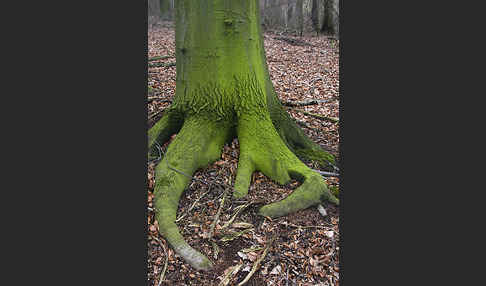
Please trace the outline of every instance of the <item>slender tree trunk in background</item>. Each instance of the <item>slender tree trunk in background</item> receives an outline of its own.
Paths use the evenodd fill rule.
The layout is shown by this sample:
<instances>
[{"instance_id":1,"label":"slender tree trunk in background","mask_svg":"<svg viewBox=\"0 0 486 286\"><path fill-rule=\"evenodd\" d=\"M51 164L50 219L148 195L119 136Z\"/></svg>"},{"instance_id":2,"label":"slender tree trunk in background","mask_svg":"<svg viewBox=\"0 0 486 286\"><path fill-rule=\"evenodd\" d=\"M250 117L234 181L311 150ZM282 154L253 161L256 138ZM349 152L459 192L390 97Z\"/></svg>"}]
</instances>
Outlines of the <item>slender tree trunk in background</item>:
<instances>
[{"instance_id":1,"label":"slender tree trunk in background","mask_svg":"<svg viewBox=\"0 0 486 286\"><path fill-rule=\"evenodd\" d=\"M193 173L220 158L223 145L236 137L239 141L240 153L233 197L240 198L247 195L253 172L260 171L279 184L285 184L293 178L303 183L285 199L262 207L258 214L270 217L282 216L320 203L326 200L336 203L340 202L329 191L323 178L300 161L298 157L334 163L334 158L309 139L284 110L274 90L267 68L261 28L258 0L176 0L176 62L177 66L176 93L172 104L161 119L149 131L149 149L156 141L161 145L167 142L173 133L177 133L162 160L156 168L155 200L156 216L160 231L177 253L198 270L209 270L212 266L211 261L184 241L175 222L179 200Z\"/></svg>"},{"instance_id":2,"label":"slender tree trunk in background","mask_svg":"<svg viewBox=\"0 0 486 286\"><path fill-rule=\"evenodd\" d=\"M300 36L303 36L303 32L304 26L303 27L304 21L303 4L303 0L297 0L296 8L297 18L297 30Z\"/></svg>"},{"instance_id":3,"label":"slender tree trunk in background","mask_svg":"<svg viewBox=\"0 0 486 286\"><path fill-rule=\"evenodd\" d=\"M160 0L148 0L148 24L151 25L156 24L161 19Z\"/></svg>"},{"instance_id":4,"label":"slender tree trunk in background","mask_svg":"<svg viewBox=\"0 0 486 286\"><path fill-rule=\"evenodd\" d=\"M325 32L334 35L339 36L339 0L312 0L312 21L314 29L318 34Z\"/></svg>"},{"instance_id":5,"label":"slender tree trunk in background","mask_svg":"<svg viewBox=\"0 0 486 286\"><path fill-rule=\"evenodd\" d=\"M159 0L160 2L160 4L161 16L163 20L173 20L174 18L174 0Z\"/></svg>"},{"instance_id":6,"label":"slender tree trunk in background","mask_svg":"<svg viewBox=\"0 0 486 286\"><path fill-rule=\"evenodd\" d=\"M322 32L326 31L334 35L339 35L339 0L325 0L324 3L325 10L323 24L321 30Z\"/></svg>"}]
</instances>

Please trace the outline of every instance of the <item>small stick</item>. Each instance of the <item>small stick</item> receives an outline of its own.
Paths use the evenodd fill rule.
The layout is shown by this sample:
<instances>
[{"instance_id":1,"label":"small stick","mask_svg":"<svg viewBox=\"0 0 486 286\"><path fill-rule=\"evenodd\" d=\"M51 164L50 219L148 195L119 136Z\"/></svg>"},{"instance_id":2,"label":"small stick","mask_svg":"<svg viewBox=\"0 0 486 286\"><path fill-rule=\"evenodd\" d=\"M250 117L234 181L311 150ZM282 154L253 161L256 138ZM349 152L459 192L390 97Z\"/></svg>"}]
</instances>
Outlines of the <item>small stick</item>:
<instances>
[{"instance_id":1,"label":"small stick","mask_svg":"<svg viewBox=\"0 0 486 286\"><path fill-rule=\"evenodd\" d=\"M283 101L282 104L286 106L292 107L301 106L315 105L320 103L324 103L328 102L328 100L314 99L307 99L309 100L299 101Z\"/></svg>"},{"instance_id":2,"label":"small stick","mask_svg":"<svg viewBox=\"0 0 486 286\"><path fill-rule=\"evenodd\" d=\"M225 201L228 192L227 190L229 189L225 189L225 191L220 205L214 220L210 227L210 231L208 237L210 239L212 239L214 233L214 229L219 219L222 209L224 205Z\"/></svg>"},{"instance_id":3,"label":"small stick","mask_svg":"<svg viewBox=\"0 0 486 286\"><path fill-rule=\"evenodd\" d=\"M273 236L271 240L269 241L265 247L261 256L255 262L250 272L245 278L243 281L238 284L238 286L241 286L248 282L249 280L252 276L257 270L263 260L267 254L269 249L276 237L277 236Z\"/></svg>"},{"instance_id":4,"label":"small stick","mask_svg":"<svg viewBox=\"0 0 486 286\"><path fill-rule=\"evenodd\" d=\"M302 229L310 228L327 229L330 227L322 226L316 226L318 225L312 226L302 226L289 223L279 222L277 223L285 226L289 226L297 228L304 228Z\"/></svg>"},{"instance_id":5,"label":"small stick","mask_svg":"<svg viewBox=\"0 0 486 286\"><path fill-rule=\"evenodd\" d=\"M317 114L307 112L303 110L299 109L292 109L298 112L303 113L305 115L306 115L322 120L332 121L330 122L334 123L339 123L339 119L333 117L329 117Z\"/></svg>"},{"instance_id":6,"label":"small stick","mask_svg":"<svg viewBox=\"0 0 486 286\"><path fill-rule=\"evenodd\" d=\"M314 169L311 169L314 171L322 175L322 176L331 177L339 177L339 174L337 173L327 172Z\"/></svg>"},{"instance_id":7,"label":"small stick","mask_svg":"<svg viewBox=\"0 0 486 286\"><path fill-rule=\"evenodd\" d=\"M152 97L148 97L148 102L154 101L155 100L165 102L171 103L172 101L172 100L161 97L153 96Z\"/></svg>"},{"instance_id":8,"label":"small stick","mask_svg":"<svg viewBox=\"0 0 486 286\"><path fill-rule=\"evenodd\" d=\"M169 67L176 66L176 62L171 62L169 63L158 63L150 64L147 66L151 68L154 67Z\"/></svg>"},{"instance_id":9,"label":"small stick","mask_svg":"<svg viewBox=\"0 0 486 286\"><path fill-rule=\"evenodd\" d=\"M150 115L148 119L149 119L149 120L153 118L164 111L164 109L163 109L161 110L160 110Z\"/></svg>"},{"instance_id":10,"label":"small stick","mask_svg":"<svg viewBox=\"0 0 486 286\"><path fill-rule=\"evenodd\" d=\"M206 192L201 195L198 199L196 199L189 209L188 209L186 213L185 213L180 217L178 219L177 218L175 222L178 222L188 214L202 198L211 191L211 185Z\"/></svg>"},{"instance_id":11,"label":"small stick","mask_svg":"<svg viewBox=\"0 0 486 286\"><path fill-rule=\"evenodd\" d=\"M301 126L312 130L318 132L319 132L319 129L308 126L306 122L305 121L297 120L296 119L296 123Z\"/></svg>"},{"instance_id":12,"label":"small stick","mask_svg":"<svg viewBox=\"0 0 486 286\"><path fill-rule=\"evenodd\" d=\"M148 59L149 62L152 61L162 60L170 58L173 58L173 56L167 55L165 56L158 56L151 58Z\"/></svg>"},{"instance_id":13,"label":"small stick","mask_svg":"<svg viewBox=\"0 0 486 286\"><path fill-rule=\"evenodd\" d=\"M228 285L232 277L233 276L237 274L240 269L243 265L244 264L238 264L238 265L231 267L227 274L225 276L219 284L218 286L224 286Z\"/></svg>"},{"instance_id":14,"label":"small stick","mask_svg":"<svg viewBox=\"0 0 486 286\"><path fill-rule=\"evenodd\" d=\"M157 240L162 247L164 251L164 253L166 257L164 266L163 270L159 279L158 286L160 286L162 281L164 280L166 271L167 270L168 262L168 255L164 245L162 243L157 237L152 237L156 240Z\"/></svg>"},{"instance_id":15,"label":"small stick","mask_svg":"<svg viewBox=\"0 0 486 286\"><path fill-rule=\"evenodd\" d=\"M253 201L242 206L239 206L238 209L228 222L227 222L223 225L222 229L224 229L233 223L233 222L238 215L245 209L252 204L253 204Z\"/></svg>"}]
</instances>

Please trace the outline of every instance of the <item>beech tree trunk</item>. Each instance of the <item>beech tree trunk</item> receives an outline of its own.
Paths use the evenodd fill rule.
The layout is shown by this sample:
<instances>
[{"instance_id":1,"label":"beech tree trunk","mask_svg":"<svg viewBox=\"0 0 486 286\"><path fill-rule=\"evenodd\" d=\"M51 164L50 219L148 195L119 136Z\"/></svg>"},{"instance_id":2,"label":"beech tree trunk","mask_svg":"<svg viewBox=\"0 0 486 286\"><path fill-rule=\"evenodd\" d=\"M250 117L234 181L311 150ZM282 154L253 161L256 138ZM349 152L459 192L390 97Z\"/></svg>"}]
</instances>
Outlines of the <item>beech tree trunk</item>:
<instances>
[{"instance_id":1,"label":"beech tree trunk","mask_svg":"<svg viewBox=\"0 0 486 286\"><path fill-rule=\"evenodd\" d=\"M174 0L159 0L160 2L161 18L164 20L173 20L174 16Z\"/></svg>"},{"instance_id":2,"label":"beech tree trunk","mask_svg":"<svg viewBox=\"0 0 486 286\"><path fill-rule=\"evenodd\" d=\"M208 270L213 266L210 260L185 242L175 222L179 199L195 171L219 159L224 144L237 137L239 141L240 153L233 197L240 198L247 195L253 172L260 171L279 184L286 184L292 177L303 183L285 199L262 207L259 212L262 216L277 217L315 205L327 200L336 203L340 202L329 191L323 177L309 168L296 157L317 160L323 164L334 163L334 157L309 140L282 107L270 80L266 63L260 20L258 0L176 0L176 63L177 67L176 92L173 102L164 115L149 131L149 147L157 142L161 145L168 141L172 134L178 134L169 147L164 157L156 168L155 201L156 216L160 231L177 253L197 269Z\"/></svg>"},{"instance_id":3,"label":"beech tree trunk","mask_svg":"<svg viewBox=\"0 0 486 286\"><path fill-rule=\"evenodd\" d=\"M148 0L147 5L148 3L148 24L151 25L156 24L161 19L161 15L160 0Z\"/></svg>"}]
</instances>

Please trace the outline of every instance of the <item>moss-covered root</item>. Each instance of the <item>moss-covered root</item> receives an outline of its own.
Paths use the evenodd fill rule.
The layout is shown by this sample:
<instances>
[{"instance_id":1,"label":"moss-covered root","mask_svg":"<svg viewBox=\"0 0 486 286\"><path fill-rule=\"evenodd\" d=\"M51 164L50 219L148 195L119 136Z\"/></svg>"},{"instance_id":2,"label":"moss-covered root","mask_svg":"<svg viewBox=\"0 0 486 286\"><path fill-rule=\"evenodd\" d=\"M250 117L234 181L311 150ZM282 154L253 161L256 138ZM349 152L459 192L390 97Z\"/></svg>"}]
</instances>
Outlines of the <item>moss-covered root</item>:
<instances>
[{"instance_id":1,"label":"moss-covered root","mask_svg":"<svg viewBox=\"0 0 486 286\"><path fill-rule=\"evenodd\" d=\"M297 124L288 117L288 122L285 123L286 127L281 130L285 133L285 137L295 153L298 157L309 160L317 161L321 166L326 167L330 164L336 164L334 156L321 148L321 147L310 139L301 129Z\"/></svg>"},{"instance_id":2,"label":"moss-covered root","mask_svg":"<svg viewBox=\"0 0 486 286\"><path fill-rule=\"evenodd\" d=\"M262 207L259 211L259 215L267 216L273 218L283 216L318 204L326 200L339 205L339 200L333 195L331 193L322 177L318 174L312 171L303 176L304 178L303 184L295 190L289 196L282 200ZM296 173L296 178L302 178L302 174Z\"/></svg>"},{"instance_id":3,"label":"moss-covered root","mask_svg":"<svg viewBox=\"0 0 486 286\"><path fill-rule=\"evenodd\" d=\"M316 144L316 146L312 146L311 148L301 149L298 148L294 150L294 152L299 158L304 159L311 161L315 161L315 162L319 163L322 168L326 168L330 166L330 164L334 165L336 164L335 159L333 155L325 151Z\"/></svg>"},{"instance_id":4,"label":"moss-covered root","mask_svg":"<svg viewBox=\"0 0 486 286\"><path fill-rule=\"evenodd\" d=\"M192 117L185 120L183 127L169 147L165 157L156 168L155 199L156 218L159 225L159 230L176 252L180 255L193 267L198 270L209 270L212 266L211 261L202 254L194 249L188 244L184 240L175 223L179 200L192 175L196 169L201 168L216 160L221 156L222 148L230 132L229 126L201 118Z\"/></svg>"},{"instance_id":5,"label":"moss-covered root","mask_svg":"<svg viewBox=\"0 0 486 286\"><path fill-rule=\"evenodd\" d=\"M282 184L289 182L291 177L300 181L302 185L286 198L281 201L262 207L259 212L263 216L276 217L281 216L319 204L326 200L334 203L339 204L339 200L331 194L322 176L312 170L299 160L284 143L278 134L269 118L258 118L247 116L243 116L239 118L238 127L238 136L240 144L240 160L244 159L244 163L240 163L235 184L235 197L240 197L246 195L248 191L246 187L254 170L259 170L276 182Z\"/></svg>"},{"instance_id":6,"label":"moss-covered root","mask_svg":"<svg viewBox=\"0 0 486 286\"><path fill-rule=\"evenodd\" d=\"M255 167L251 159L245 151L245 154L241 154L239 158L238 163L237 175L235 181L233 197L237 199L244 197L248 194L248 190L251 183L251 178L252 174L255 170Z\"/></svg>"},{"instance_id":7,"label":"moss-covered root","mask_svg":"<svg viewBox=\"0 0 486 286\"><path fill-rule=\"evenodd\" d=\"M161 145L168 141L171 135L178 132L183 124L183 120L182 116L175 111L168 109L164 114L160 120L151 128L149 129L148 134L148 146L150 151L155 142L157 142Z\"/></svg>"}]
</instances>

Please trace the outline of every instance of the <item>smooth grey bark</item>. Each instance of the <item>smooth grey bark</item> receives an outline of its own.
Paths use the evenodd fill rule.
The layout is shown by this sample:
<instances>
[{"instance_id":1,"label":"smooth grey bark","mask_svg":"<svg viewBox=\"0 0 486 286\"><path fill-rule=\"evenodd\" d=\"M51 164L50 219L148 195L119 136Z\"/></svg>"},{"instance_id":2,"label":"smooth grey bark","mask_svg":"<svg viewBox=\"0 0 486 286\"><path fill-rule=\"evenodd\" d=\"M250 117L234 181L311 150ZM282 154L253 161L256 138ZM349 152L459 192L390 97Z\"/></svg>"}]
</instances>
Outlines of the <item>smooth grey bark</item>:
<instances>
[{"instance_id":1,"label":"smooth grey bark","mask_svg":"<svg viewBox=\"0 0 486 286\"><path fill-rule=\"evenodd\" d=\"M175 10L174 5L175 5L174 1L176 0L158 0L160 1L160 5L161 15L162 20L166 20L170 21L174 20L175 16L174 12Z\"/></svg>"},{"instance_id":2,"label":"smooth grey bark","mask_svg":"<svg viewBox=\"0 0 486 286\"><path fill-rule=\"evenodd\" d=\"M339 27L339 0L260 0L261 19L265 29L284 30L288 32L294 32L300 35L310 33L326 33L338 35Z\"/></svg>"},{"instance_id":3,"label":"smooth grey bark","mask_svg":"<svg viewBox=\"0 0 486 286\"><path fill-rule=\"evenodd\" d=\"M160 21L161 17L160 0L148 0L148 24L151 25L155 24Z\"/></svg>"}]
</instances>

